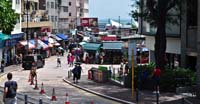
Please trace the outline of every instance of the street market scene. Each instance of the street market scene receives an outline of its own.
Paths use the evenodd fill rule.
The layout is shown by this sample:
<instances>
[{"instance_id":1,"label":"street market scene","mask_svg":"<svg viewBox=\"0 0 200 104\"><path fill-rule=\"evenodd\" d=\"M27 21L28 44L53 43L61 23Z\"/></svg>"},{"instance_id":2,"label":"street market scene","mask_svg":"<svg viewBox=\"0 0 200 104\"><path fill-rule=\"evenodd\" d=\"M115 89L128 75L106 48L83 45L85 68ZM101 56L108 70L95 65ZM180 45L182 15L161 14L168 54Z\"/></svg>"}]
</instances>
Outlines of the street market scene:
<instances>
[{"instance_id":1,"label":"street market scene","mask_svg":"<svg viewBox=\"0 0 200 104\"><path fill-rule=\"evenodd\" d=\"M125 0L122 2L115 0L20 0L0 0L0 62L0 104L97 104L200 104L200 52L199 37L200 13L198 8L200 1L196 0L188 1L190 0Z\"/></svg>"}]
</instances>

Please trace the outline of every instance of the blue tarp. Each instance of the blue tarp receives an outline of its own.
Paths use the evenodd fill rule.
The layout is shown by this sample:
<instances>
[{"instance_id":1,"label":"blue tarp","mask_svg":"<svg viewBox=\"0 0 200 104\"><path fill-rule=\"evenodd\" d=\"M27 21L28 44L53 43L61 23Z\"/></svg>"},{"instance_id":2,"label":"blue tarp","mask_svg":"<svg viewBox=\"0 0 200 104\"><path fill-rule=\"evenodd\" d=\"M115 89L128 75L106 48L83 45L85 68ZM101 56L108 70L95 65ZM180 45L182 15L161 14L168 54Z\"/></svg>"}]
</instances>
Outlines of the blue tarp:
<instances>
[{"instance_id":1,"label":"blue tarp","mask_svg":"<svg viewBox=\"0 0 200 104\"><path fill-rule=\"evenodd\" d=\"M68 40L68 36L63 34L58 34L55 36L57 36L62 39L66 41Z\"/></svg>"},{"instance_id":2,"label":"blue tarp","mask_svg":"<svg viewBox=\"0 0 200 104\"><path fill-rule=\"evenodd\" d=\"M11 34L11 39L15 39L22 38L24 35L24 33L18 33L16 34Z\"/></svg>"}]
</instances>

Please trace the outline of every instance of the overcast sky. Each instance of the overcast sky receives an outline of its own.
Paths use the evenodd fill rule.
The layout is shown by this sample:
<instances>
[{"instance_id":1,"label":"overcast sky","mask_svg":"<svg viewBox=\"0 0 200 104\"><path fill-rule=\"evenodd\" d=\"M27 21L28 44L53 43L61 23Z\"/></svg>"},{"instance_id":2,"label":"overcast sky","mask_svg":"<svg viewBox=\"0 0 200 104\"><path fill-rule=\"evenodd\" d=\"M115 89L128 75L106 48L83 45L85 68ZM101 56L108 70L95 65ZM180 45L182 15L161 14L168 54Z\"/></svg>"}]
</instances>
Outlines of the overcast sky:
<instances>
[{"instance_id":1,"label":"overcast sky","mask_svg":"<svg viewBox=\"0 0 200 104\"><path fill-rule=\"evenodd\" d=\"M110 18L114 19L118 19L120 15L120 19L130 19L131 17L130 18L129 14L131 10L131 5L133 1L129 0L89 0L89 16L92 17L98 17L100 19L106 19Z\"/></svg>"}]
</instances>

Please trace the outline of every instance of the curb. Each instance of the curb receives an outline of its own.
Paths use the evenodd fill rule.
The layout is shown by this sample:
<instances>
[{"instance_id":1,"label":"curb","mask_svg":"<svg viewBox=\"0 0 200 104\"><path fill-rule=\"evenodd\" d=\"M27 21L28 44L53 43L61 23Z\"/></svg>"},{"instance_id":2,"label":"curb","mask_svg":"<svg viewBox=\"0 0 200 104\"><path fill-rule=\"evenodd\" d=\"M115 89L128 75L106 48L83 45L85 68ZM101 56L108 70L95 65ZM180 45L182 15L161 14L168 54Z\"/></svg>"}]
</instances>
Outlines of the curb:
<instances>
[{"instance_id":1,"label":"curb","mask_svg":"<svg viewBox=\"0 0 200 104\"><path fill-rule=\"evenodd\" d=\"M64 78L63 77L63 81L73 86L88 92L102 97L115 101L120 103L127 104L137 104L132 102L131 102L120 99L113 97L103 94L96 92L86 88L80 86L72 83Z\"/></svg>"}]
</instances>

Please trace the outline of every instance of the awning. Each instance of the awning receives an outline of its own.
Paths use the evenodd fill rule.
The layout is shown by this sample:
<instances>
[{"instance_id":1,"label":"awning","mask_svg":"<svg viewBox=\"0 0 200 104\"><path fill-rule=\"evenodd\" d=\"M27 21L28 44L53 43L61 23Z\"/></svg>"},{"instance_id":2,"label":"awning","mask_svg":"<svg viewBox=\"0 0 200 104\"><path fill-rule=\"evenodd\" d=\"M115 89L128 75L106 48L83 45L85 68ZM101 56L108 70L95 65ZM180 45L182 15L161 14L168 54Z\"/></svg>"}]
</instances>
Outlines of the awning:
<instances>
[{"instance_id":1,"label":"awning","mask_svg":"<svg viewBox=\"0 0 200 104\"><path fill-rule=\"evenodd\" d=\"M27 41L19 41L20 44L24 46L26 46L27 45ZM29 49L31 49L35 48L35 46L29 42L28 47L29 45Z\"/></svg>"},{"instance_id":2,"label":"awning","mask_svg":"<svg viewBox=\"0 0 200 104\"><path fill-rule=\"evenodd\" d=\"M55 35L52 35L50 36L58 41L62 40L62 39Z\"/></svg>"},{"instance_id":3,"label":"awning","mask_svg":"<svg viewBox=\"0 0 200 104\"><path fill-rule=\"evenodd\" d=\"M103 42L103 49L117 49L121 50L123 45L123 42L119 41L114 41L116 42Z\"/></svg>"},{"instance_id":4,"label":"awning","mask_svg":"<svg viewBox=\"0 0 200 104\"><path fill-rule=\"evenodd\" d=\"M48 42L53 44L54 43L55 43L54 39L52 38L48 38Z\"/></svg>"},{"instance_id":5,"label":"awning","mask_svg":"<svg viewBox=\"0 0 200 104\"><path fill-rule=\"evenodd\" d=\"M83 48L86 50L98 50L100 48L101 44L91 43L87 43L83 45Z\"/></svg>"},{"instance_id":6,"label":"awning","mask_svg":"<svg viewBox=\"0 0 200 104\"><path fill-rule=\"evenodd\" d=\"M42 49L47 49L48 47L48 45L43 42L42 41L38 39L39 40L29 40L30 43L36 45L37 44L36 48L39 49L44 48ZM37 41L38 43L38 44L34 42Z\"/></svg>"},{"instance_id":7,"label":"awning","mask_svg":"<svg viewBox=\"0 0 200 104\"><path fill-rule=\"evenodd\" d=\"M87 44L85 43L87 42L81 42L78 44L83 45Z\"/></svg>"},{"instance_id":8,"label":"awning","mask_svg":"<svg viewBox=\"0 0 200 104\"><path fill-rule=\"evenodd\" d=\"M57 36L62 39L66 41L68 40L68 36L63 34L58 34L55 36Z\"/></svg>"},{"instance_id":9,"label":"awning","mask_svg":"<svg viewBox=\"0 0 200 104\"><path fill-rule=\"evenodd\" d=\"M3 40L10 39L10 36L2 33L0 33L0 39Z\"/></svg>"},{"instance_id":10,"label":"awning","mask_svg":"<svg viewBox=\"0 0 200 104\"><path fill-rule=\"evenodd\" d=\"M16 34L11 34L11 39L18 39L23 37L24 35L24 33L18 33Z\"/></svg>"}]
</instances>

